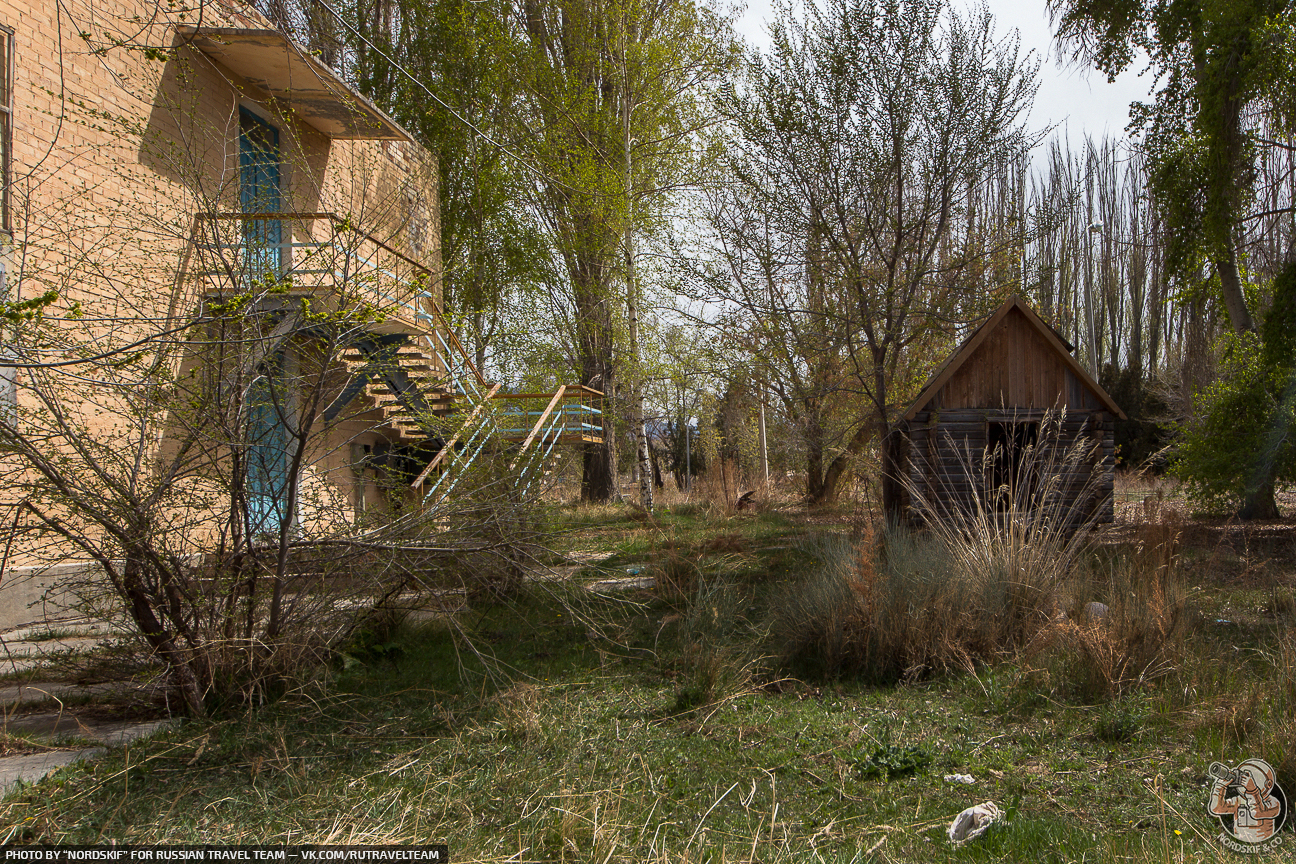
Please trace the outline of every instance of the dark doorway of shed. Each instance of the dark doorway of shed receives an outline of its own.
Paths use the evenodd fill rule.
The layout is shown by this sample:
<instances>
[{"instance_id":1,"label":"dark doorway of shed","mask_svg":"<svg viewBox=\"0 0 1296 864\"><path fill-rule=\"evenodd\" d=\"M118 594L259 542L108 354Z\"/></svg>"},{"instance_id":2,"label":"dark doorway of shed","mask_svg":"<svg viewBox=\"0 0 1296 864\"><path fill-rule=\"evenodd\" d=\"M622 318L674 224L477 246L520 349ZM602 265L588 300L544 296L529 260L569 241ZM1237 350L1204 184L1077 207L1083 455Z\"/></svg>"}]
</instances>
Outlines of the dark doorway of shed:
<instances>
[{"instance_id":1,"label":"dark doorway of shed","mask_svg":"<svg viewBox=\"0 0 1296 864\"><path fill-rule=\"evenodd\" d=\"M1032 453L1038 442L1039 423L1034 421L1020 422L988 422L987 441L993 461L991 466L989 491L992 497L995 509L1002 511L1011 510L1014 501L1023 502L1029 501L1034 480L1027 454Z\"/></svg>"}]
</instances>

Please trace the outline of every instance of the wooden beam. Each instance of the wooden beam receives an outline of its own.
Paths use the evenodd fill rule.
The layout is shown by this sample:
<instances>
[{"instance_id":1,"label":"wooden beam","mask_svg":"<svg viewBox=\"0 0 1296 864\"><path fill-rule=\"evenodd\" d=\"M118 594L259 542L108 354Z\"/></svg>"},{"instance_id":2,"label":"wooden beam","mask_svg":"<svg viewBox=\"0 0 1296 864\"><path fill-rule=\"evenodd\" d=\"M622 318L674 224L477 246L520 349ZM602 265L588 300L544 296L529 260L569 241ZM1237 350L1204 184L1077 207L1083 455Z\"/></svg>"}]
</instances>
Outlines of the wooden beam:
<instances>
[{"instance_id":1,"label":"wooden beam","mask_svg":"<svg viewBox=\"0 0 1296 864\"><path fill-rule=\"evenodd\" d=\"M452 438L437 454L429 464L414 481L410 484L410 488L416 489L420 487L427 477L446 457L453 449L463 434L476 419L487 403L501 387L503 383L496 383L480 403L475 408Z\"/></svg>"},{"instance_id":2,"label":"wooden beam","mask_svg":"<svg viewBox=\"0 0 1296 864\"><path fill-rule=\"evenodd\" d=\"M513 471L522 456L531 444L555 406L562 398L566 389L566 385L559 387L523 443L520 448L517 455L509 467L509 472Z\"/></svg>"}]
</instances>

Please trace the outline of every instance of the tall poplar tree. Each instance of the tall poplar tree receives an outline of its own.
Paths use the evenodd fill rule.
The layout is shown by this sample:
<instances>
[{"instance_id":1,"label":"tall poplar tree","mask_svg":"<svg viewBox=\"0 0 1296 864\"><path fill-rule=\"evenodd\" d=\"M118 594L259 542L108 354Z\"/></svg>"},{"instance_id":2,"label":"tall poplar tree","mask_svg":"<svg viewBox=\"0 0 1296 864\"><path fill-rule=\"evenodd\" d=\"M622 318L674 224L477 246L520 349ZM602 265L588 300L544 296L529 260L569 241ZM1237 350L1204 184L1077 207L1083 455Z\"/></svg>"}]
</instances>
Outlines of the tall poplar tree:
<instances>
[{"instance_id":1,"label":"tall poplar tree","mask_svg":"<svg viewBox=\"0 0 1296 864\"><path fill-rule=\"evenodd\" d=\"M1245 269L1247 223L1257 215L1258 162L1262 148L1292 146L1264 138L1256 115L1286 93L1291 66L1274 60L1290 54L1293 34L1285 0L1049 0L1058 41L1071 49L1074 59L1094 66L1112 78L1145 53L1159 85L1152 103L1132 105L1133 127L1142 132L1149 162L1150 186L1166 227L1167 266L1178 280L1191 288L1207 285L1224 305L1239 347L1253 343L1260 312L1248 287L1263 281ZM1260 477L1249 477L1239 513L1243 518L1277 518L1274 460ZM1207 416L1217 410L1227 384L1208 392ZM1231 362L1225 366L1239 376L1246 365Z\"/></svg>"},{"instance_id":2,"label":"tall poplar tree","mask_svg":"<svg viewBox=\"0 0 1296 864\"><path fill-rule=\"evenodd\" d=\"M523 0L515 11L522 39L516 66L525 96L518 108L519 145L535 168L532 201L560 261L573 325L574 365L582 383L606 393L603 442L585 449L582 497L597 501L615 497L617 472L615 407L623 377L631 375L630 412L640 454L643 503L652 506L637 354L640 285L636 281L634 238L661 221L674 192L696 181L695 169L701 156L699 132L710 123L704 91L718 83L734 61L734 45L726 21L687 0Z\"/></svg>"}]
</instances>

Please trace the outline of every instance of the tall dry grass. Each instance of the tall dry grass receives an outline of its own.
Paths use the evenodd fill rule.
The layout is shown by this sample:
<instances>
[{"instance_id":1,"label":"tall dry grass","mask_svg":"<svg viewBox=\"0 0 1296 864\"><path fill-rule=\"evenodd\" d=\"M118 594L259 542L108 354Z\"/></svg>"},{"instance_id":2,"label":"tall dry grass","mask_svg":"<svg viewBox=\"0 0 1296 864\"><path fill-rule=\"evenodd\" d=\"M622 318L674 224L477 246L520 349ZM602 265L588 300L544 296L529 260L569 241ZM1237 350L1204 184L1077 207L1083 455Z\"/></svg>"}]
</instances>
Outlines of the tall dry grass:
<instances>
[{"instance_id":1,"label":"tall dry grass","mask_svg":"<svg viewBox=\"0 0 1296 864\"><path fill-rule=\"evenodd\" d=\"M1072 686L1080 697L1091 702L1117 697L1173 672L1181 656L1185 596L1177 549L1182 521L1176 512L1162 507L1137 525L1132 543L1088 557L1065 583L1067 614L1057 622L1055 637L1067 659Z\"/></svg>"},{"instance_id":2,"label":"tall dry grass","mask_svg":"<svg viewBox=\"0 0 1296 864\"><path fill-rule=\"evenodd\" d=\"M972 670L978 662L997 659L1031 642L1052 621L1051 593L1024 580L1008 578L1005 569L975 569L961 565L959 554L941 537L894 527L881 532L872 543L852 543L847 537L819 537L805 548L819 563L810 576L787 591L775 606L773 631L786 661L797 673L814 677L854 677L883 685L939 672Z\"/></svg>"},{"instance_id":3,"label":"tall dry grass","mask_svg":"<svg viewBox=\"0 0 1296 864\"><path fill-rule=\"evenodd\" d=\"M823 677L856 677L876 683L889 683L947 671L972 671L978 664L1047 651L1066 655L1074 689L1088 695L1115 696L1170 669L1183 606L1175 548L1179 525L1173 514L1158 515L1141 528L1133 543L1114 552L1098 553L1093 545L1093 506L1073 510L1071 501L1091 502L1098 491L1098 473L1091 470L1097 443L1087 438L1063 447L1060 415L1041 422L1039 444L1025 449L1018 471L1034 480L1017 488L991 486L996 453L964 454L965 488L986 490L958 507L907 484L912 507L925 528L916 532L897 525L857 529L852 537L819 537L805 547L819 564L776 603L772 628L785 662L801 674ZM1103 603L1103 618L1083 614L1089 603Z\"/></svg>"}]
</instances>

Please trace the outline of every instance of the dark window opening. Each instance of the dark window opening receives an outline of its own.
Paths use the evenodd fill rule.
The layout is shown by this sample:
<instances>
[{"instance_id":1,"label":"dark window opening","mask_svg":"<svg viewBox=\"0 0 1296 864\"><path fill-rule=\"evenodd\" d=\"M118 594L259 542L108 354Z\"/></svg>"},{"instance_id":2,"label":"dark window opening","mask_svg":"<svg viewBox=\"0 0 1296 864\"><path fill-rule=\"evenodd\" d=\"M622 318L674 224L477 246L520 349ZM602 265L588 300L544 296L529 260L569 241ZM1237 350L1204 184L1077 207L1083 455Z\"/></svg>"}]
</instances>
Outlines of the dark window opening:
<instances>
[{"instance_id":1,"label":"dark window opening","mask_svg":"<svg viewBox=\"0 0 1296 864\"><path fill-rule=\"evenodd\" d=\"M11 158L13 127L12 119L13 109L13 31L0 26L0 230L8 232L12 231L11 216Z\"/></svg>"},{"instance_id":2,"label":"dark window opening","mask_svg":"<svg viewBox=\"0 0 1296 864\"><path fill-rule=\"evenodd\" d=\"M1025 455L1037 445L1038 440L1039 422L989 422L987 432L987 444L992 457L989 488L996 508L1002 510L1009 509L1013 500L1027 500L1030 494L1033 477Z\"/></svg>"}]
</instances>

